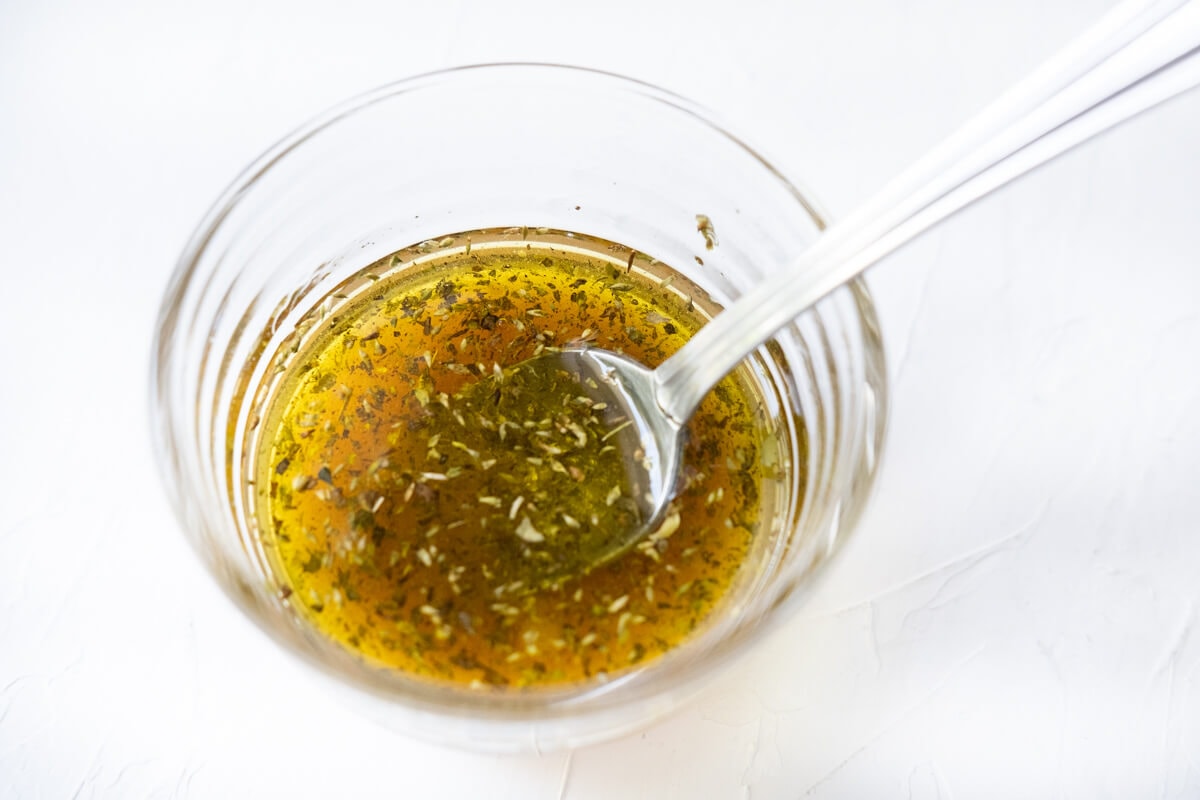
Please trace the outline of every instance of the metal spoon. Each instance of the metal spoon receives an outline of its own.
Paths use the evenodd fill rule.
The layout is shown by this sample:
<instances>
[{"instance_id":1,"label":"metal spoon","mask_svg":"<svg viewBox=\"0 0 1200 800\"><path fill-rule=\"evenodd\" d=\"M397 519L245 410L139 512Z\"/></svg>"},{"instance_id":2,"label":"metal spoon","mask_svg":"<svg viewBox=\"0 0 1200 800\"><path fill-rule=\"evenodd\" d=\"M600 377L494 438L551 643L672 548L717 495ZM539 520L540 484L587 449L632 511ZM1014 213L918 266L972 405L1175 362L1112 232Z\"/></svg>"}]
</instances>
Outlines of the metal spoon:
<instances>
[{"instance_id":1,"label":"metal spoon","mask_svg":"<svg viewBox=\"0 0 1200 800\"><path fill-rule=\"evenodd\" d=\"M1200 0L1157 2L1135 0L1123 4L909 169L792 263L730 305L671 358L653 370L621 354L594 347L547 352L516 367L532 375L572 374L591 389L589 394L628 421L607 440L634 465L632 496L640 522L585 542L573 541L569 553L550 554L544 577L550 580L587 570L620 555L662 525L681 472L683 427L707 392L750 353L818 300L909 240L989 192L1106 129L1200 83Z\"/></svg>"}]
</instances>

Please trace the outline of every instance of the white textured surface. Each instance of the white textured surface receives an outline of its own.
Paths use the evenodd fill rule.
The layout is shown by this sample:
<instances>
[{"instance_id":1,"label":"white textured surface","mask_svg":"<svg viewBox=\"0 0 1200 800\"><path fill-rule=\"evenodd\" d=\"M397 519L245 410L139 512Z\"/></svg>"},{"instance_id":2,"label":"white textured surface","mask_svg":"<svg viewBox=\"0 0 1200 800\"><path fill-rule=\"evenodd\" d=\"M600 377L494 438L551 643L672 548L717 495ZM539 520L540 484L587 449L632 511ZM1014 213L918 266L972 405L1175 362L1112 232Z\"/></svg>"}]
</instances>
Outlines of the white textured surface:
<instances>
[{"instance_id":1,"label":"white textured surface","mask_svg":"<svg viewBox=\"0 0 1200 800\"><path fill-rule=\"evenodd\" d=\"M207 205L243 165L282 133L336 100L394 78L453 64L497 59L554 60L614 69L671 87L736 119L834 212L845 211L1105 10L1108 0L961 3L954 0L740 3L569 3L223 0L192 4L127 0L6 0L0 12L0 491L0 797L214 797L677 798L1200 797L1200 299L1200 94L1186 97L1112 133L972 209L872 273L894 380L890 435L879 488L866 519L809 606L688 708L637 737L564 755L501 759L441 750L392 736L314 692L302 671L239 616L195 564L160 497L147 440L146 381L149 340L159 295L181 245Z\"/></svg>"}]
</instances>

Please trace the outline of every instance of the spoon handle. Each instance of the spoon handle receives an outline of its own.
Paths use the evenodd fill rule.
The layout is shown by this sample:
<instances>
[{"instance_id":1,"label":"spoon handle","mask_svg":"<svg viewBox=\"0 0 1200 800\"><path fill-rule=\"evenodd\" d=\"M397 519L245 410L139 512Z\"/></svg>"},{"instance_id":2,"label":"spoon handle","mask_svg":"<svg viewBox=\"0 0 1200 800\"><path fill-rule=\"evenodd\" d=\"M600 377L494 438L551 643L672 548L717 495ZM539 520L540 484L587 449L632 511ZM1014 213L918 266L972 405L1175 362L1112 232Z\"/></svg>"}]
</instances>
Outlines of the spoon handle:
<instances>
[{"instance_id":1,"label":"spoon handle","mask_svg":"<svg viewBox=\"0 0 1200 800\"><path fill-rule=\"evenodd\" d=\"M663 410L677 421L686 420L709 389L758 346L811 305L917 235L986 194L1116 124L1200 84L1200 0L1128 0L926 155L850 216L825 232L817 242L782 270L751 289L698 332L681 350L655 370L656 397Z\"/></svg>"}]
</instances>

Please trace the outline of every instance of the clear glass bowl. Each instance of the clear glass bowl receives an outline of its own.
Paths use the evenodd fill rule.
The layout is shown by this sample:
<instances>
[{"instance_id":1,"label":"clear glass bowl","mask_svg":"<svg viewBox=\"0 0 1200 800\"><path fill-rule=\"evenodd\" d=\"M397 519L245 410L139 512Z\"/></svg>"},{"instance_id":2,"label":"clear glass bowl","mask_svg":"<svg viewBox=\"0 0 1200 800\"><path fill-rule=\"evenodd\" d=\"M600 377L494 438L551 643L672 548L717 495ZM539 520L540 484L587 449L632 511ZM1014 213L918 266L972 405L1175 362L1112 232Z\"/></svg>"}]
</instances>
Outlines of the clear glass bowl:
<instances>
[{"instance_id":1,"label":"clear glass bowl","mask_svg":"<svg viewBox=\"0 0 1200 800\"><path fill-rule=\"evenodd\" d=\"M336 107L280 141L239 176L202 221L180 258L162 306L153 363L154 431L169 495L189 541L226 592L261 628L374 718L423 739L492 751L538 751L584 744L635 730L675 708L797 606L822 567L854 526L870 489L884 432L886 397L882 347L869 294L858 281L835 292L761 349L749 366L763 388L763 411L779 433L784 477L746 570L703 631L664 657L611 681L485 697L368 667L310 629L285 601L261 553L248 486L258 416L256 403L273 355L292 340L297 323L334 288L368 264L399 249L455 232L514 226L557 228L620 242L679 270L720 308L810 244L825 225L810 200L745 142L692 103L649 85L609 74L560 66L512 64L462 68L395 83ZM697 228L697 213L714 221L720 245L709 252Z\"/></svg>"}]
</instances>

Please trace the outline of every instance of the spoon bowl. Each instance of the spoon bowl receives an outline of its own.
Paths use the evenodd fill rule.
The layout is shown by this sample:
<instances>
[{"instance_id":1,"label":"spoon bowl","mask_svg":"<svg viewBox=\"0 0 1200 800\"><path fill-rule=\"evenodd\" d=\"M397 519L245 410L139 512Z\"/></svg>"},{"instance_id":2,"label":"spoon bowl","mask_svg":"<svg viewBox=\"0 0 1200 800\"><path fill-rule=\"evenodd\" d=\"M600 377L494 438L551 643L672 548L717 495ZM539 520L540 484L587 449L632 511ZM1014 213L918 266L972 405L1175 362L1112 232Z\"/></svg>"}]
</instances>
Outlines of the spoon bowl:
<instances>
[{"instance_id":1,"label":"spoon bowl","mask_svg":"<svg viewBox=\"0 0 1200 800\"><path fill-rule=\"evenodd\" d=\"M444 411L508 434L494 443L492 470L511 475L525 473L531 485L548 489L549 499L514 505L510 518L523 551L522 578L528 589L553 584L606 563L627 551L663 522L674 495L682 461L683 425L655 405L654 372L625 355L597 348L553 349L469 385L453 397ZM566 451L588 453L587 469L567 471L555 457Z\"/></svg>"}]
</instances>

